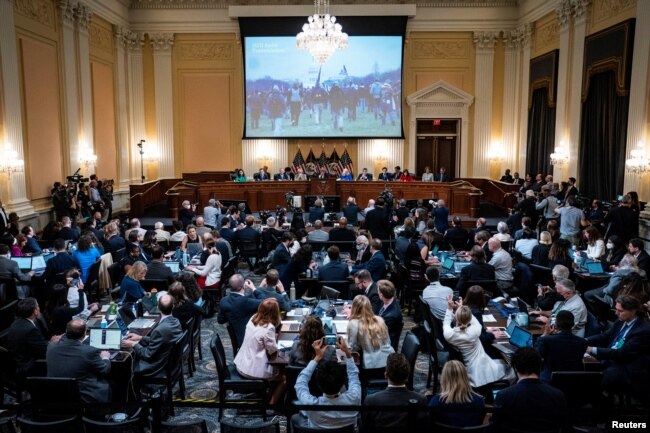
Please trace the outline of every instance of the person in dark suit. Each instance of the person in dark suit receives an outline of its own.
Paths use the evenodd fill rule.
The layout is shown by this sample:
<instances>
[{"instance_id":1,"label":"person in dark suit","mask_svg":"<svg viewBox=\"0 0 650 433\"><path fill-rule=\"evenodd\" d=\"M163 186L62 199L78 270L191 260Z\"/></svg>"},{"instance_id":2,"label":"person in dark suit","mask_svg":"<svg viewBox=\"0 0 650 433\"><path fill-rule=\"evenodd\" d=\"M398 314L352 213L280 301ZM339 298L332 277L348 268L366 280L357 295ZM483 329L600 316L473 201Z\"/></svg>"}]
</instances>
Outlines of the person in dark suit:
<instances>
[{"instance_id":1,"label":"person in dark suit","mask_svg":"<svg viewBox=\"0 0 650 433\"><path fill-rule=\"evenodd\" d=\"M434 181L443 182L450 182L451 178L450 180L449 174L446 171L446 167L442 166L441 166L438 173L434 175Z\"/></svg>"},{"instance_id":2,"label":"person in dark suit","mask_svg":"<svg viewBox=\"0 0 650 433\"><path fill-rule=\"evenodd\" d=\"M400 334L403 327L403 318L398 300L396 300L395 295L396 292L394 284L388 280L378 280L377 285L379 298L383 303L377 315L381 316L386 324L393 348L396 349L399 343Z\"/></svg>"},{"instance_id":3,"label":"person in dark suit","mask_svg":"<svg viewBox=\"0 0 650 433\"><path fill-rule=\"evenodd\" d=\"M363 294L369 298L374 314L377 315L383 305L383 303L379 297L377 284L373 281L369 271L365 270L361 270L355 274L354 279L355 285L357 288L357 294Z\"/></svg>"},{"instance_id":4,"label":"person in dark suit","mask_svg":"<svg viewBox=\"0 0 650 433\"><path fill-rule=\"evenodd\" d=\"M30 271L26 273L23 273L16 262L10 259L10 248L5 244L0 244L0 278L7 279L14 279L23 282L30 282L34 274L34 271ZM19 297L24 297L30 290L28 286L17 286ZM22 292L23 296L20 296Z\"/></svg>"},{"instance_id":5,"label":"person in dark suit","mask_svg":"<svg viewBox=\"0 0 650 433\"><path fill-rule=\"evenodd\" d=\"M387 167L383 167L380 174L378 176L378 180L381 181L389 181L393 180L392 174L387 172Z\"/></svg>"},{"instance_id":6,"label":"person in dark suit","mask_svg":"<svg viewBox=\"0 0 650 433\"><path fill-rule=\"evenodd\" d=\"M408 202L404 199L400 199L398 208L395 210L395 214L393 217L395 224L400 226L404 224L405 219L410 216L410 210L406 206Z\"/></svg>"},{"instance_id":7,"label":"person in dark suit","mask_svg":"<svg viewBox=\"0 0 650 433\"><path fill-rule=\"evenodd\" d=\"M340 251L337 246L330 246L327 251L328 257L330 261L326 264L320 267L318 271L318 279L321 281L345 281L349 275L349 270L348 265L339 261Z\"/></svg>"},{"instance_id":8,"label":"person in dark suit","mask_svg":"<svg viewBox=\"0 0 650 433\"><path fill-rule=\"evenodd\" d=\"M230 294L222 299L219 305L220 306L217 320L219 324L229 323L233 329L238 340L237 345L241 344L244 340L246 326L251 317L256 313L259 305L263 299L257 299L245 295L245 289L256 290L255 286L248 280L244 281L242 274L235 274L230 278L229 283L231 288Z\"/></svg>"},{"instance_id":9,"label":"person in dark suit","mask_svg":"<svg viewBox=\"0 0 650 433\"><path fill-rule=\"evenodd\" d=\"M491 419L496 431L502 430L506 427L520 431L533 432L559 431L565 424L567 413L567 400L561 391L544 383L539 380L542 360L538 352L532 347L524 347L516 350L511 359L511 364L517 374L518 380L517 384L498 392L494 402L495 410Z\"/></svg>"},{"instance_id":10,"label":"person in dark suit","mask_svg":"<svg viewBox=\"0 0 650 433\"><path fill-rule=\"evenodd\" d=\"M125 247L126 243L125 239L119 236L118 229L117 225L113 222L109 222L104 228L105 235L102 243L104 247L104 252L115 252Z\"/></svg>"},{"instance_id":11,"label":"person in dark suit","mask_svg":"<svg viewBox=\"0 0 650 433\"><path fill-rule=\"evenodd\" d=\"M277 270L273 269L269 269L266 274L259 287L253 292L252 296L256 299L263 300L269 298L275 298L279 305L280 311L289 312L291 309L291 302L283 285L279 278L279 274Z\"/></svg>"},{"instance_id":12,"label":"person in dark suit","mask_svg":"<svg viewBox=\"0 0 650 433\"><path fill-rule=\"evenodd\" d=\"M80 236L79 230L75 228L72 228L72 222L69 216L64 216L61 221L63 226L59 232L59 237L66 240L72 240L73 242L77 242Z\"/></svg>"},{"instance_id":13,"label":"person in dark suit","mask_svg":"<svg viewBox=\"0 0 650 433\"><path fill-rule=\"evenodd\" d=\"M382 239L388 239L390 235L390 225L387 213L385 207L385 201L383 197L379 197L375 202L375 208L366 213L364 224L365 228L371 233L373 238Z\"/></svg>"},{"instance_id":14,"label":"person in dark suit","mask_svg":"<svg viewBox=\"0 0 650 433\"><path fill-rule=\"evenodd\" d=\"M282 234L281 241L277 246L274 251L271 267L275 269L280 273L282 273L289 263L291 259L291 254L289 250L289 246L294 242L294 234L288 231Z\"/></svg>"},{"instance_id":15,"label":"person in dark suit","mask_svg":"<svg viewBox=\"0 0 650 433\"><path fill-rule=\"evenodd\" d=\"M371 181L373 180L373 176L370 172L369 174L367 168L363 168L361 173L358 176L356 180L359 181Z\"/></svg>"},{"instance_id":16,"label":"person in dark suit","mask_svg":"<svg viewBox=\"0 0 650 433\"><path fill-rule=\"evenodd\" d=\"M19 301L15 312L16 318L8 330L6 338L7 349L11 354L15 361L18 374L28 376L34 373L34 362L38 359L44 359L47 351L48 341L39 328L36 323L41 311L35 298L28 297ZM50 342L58 342L61 336L50 337Z\"/></svg>"},{"instance_id":17,"label":"person in dark suit","mask_svg":"<svg viewBox=\"0 0 650 433\"><path fill-rule=\"evenodd\" d=\"M285 170L281 168L278 173L274 175L273 179L279 181L291 180L291 179L289 175Z\"/></svg>"},{"instance_id":18,"label":"person in dark suit","mask_svg":"<svg viewBox=\"0 0 650 433\"><path fill-rule=\"evenodd\" d=\"M162 261L164 253L164 251L162 247L158 245L154 245L152 248L152 259L147 265L147 272L144 279L166 280L170 285L174 280L174 276L170 268L164 265Z\"/></svg>"},{"instance_id":19,"label":"person in dark suit","mask_svg":"<svg viewBox=\"0 0 650 433\"><path fill-rule=\"evenodd\" d=\"M253 177L255 181L259 181L270 180L270 176L266 170L264 168L260 168L258 172Z\"/></svg>"},{"instance_id":20,"label":"person in dark suit","mask_svg":"<svg viewBox=\"0 0 650 433\"><path fill-rule=\"evenodd\" d=\"M86 333L86 326L84 321L80 319L74 319L69 322L66 327L65 337L61 338L59 342L49 345L46 356L48 377L65 377L76 378L81 398L84 403L111 403L111 389L106 377L111 371L110 355L108 351L99 351L91 346L82 343Z\"/></svg>"},{"instance_id":21,"label":"person in dark suit","mask_svg":"<svg viewBox=\"0 0 650 433\"><path fill-rule=\"evenodd\" d=\"M650 364L650 324L644 319L642 305L637 298L627 295L621 295L616 300L615 311L618 319L608 332L587 338L588 344L586 351L604 364L602 387L608 390L636 394L646 393L650 382L650 374L648 368Z\"/></svg>"},{"instance_id":22,"label":"person in dark suit","mask_svg":"<svg viewBox=\"0 0 650 433\"><path fill-rule=\"evenodd\" d=\"M318 176L317 177L317 178L323 180L323 179L327 179L331 176L330 175L325 168L326 167L320 167Z\"/></svg>"},{"instance_id":23,"label":"person in dark suit","mask_svg":"<svg viewBox=\"0 0 650 433\"><path fill-rule=\"evenodd\" d=\"M472 247L469 253L471 265L466 266L461 269L460 276L456 288L459 293L468 281L484 281L495 280L495 268L486 262L486 257L484 249L478 245Z\"/></svg>"},{"instance_id":24,"label":"person in dark suit","mask_svg":"<svg viewBox=\"0 0 650 433\"><path fill-rule=\"evenodd\" d=\"M220 236L227 241L232 244L235 239L235 231L230 227L231 225L231 219L229 218L223 218L221 221L221 228L219 231Z\"/></svg>"},{"instance_id":25,"label":"person in dark suit","mask_svg":"<svg viewBox=\"0 0 650 433\"><path fill-rule=\"evenodd\" d=\"M385 390L377 392L367 396L364 402L364 406L408 406L411 400L415 400L420 407L425 407L427 402L426 397L419 393L410 390L405 387L410 374L410 366L405 356L400 353L392 353L387 356L385 375L389 385ZM362 412L362 431L372 432L377 427L393 429L396 431L405 431L409 427L407 411L401 412L369 411ZM426 411L420 411L419 414L420 419L426 415Z\"/></svg>"},{"instance_id":26,"label":"person in dark suit","mask_svg":"<svg viewBox=\"0 0 650 433\"><path fill-rule=\"evenodd\" d=\"M553 328L550 322L547 322L544 328L543 336L537 339L535 347L543 358L543 365L540 378L543 382L550 383L551 377L553 371L584 371L583 356L588 345L587 341L583 338L573 335L571 331L574 325L574 314L567 310L562 310L557 313L555 327Z\"/></svg>"},{"instance_id":27,"label":"person in dark suit","mask_svg":"<svg viewBox=\"0 0 650 433\"><path fill-rule=\"evenodd\" d=\"M356 202L354 197L348 197L346 205L342 209L343 216L347 219L346 225L348 223L352 225L356 225L358 221L358 216L361 211ZM341 226L344 227L346 226Z\"/></svg>"},{"instance_id":28,"label":"person in dark suit","mask_svg":"<svg viewBox=\"0 0 650 433\"><path fill-rule=\"evenodd\" d=\"M309 223L313 224L317 220L324 221L325 211L323 207L323 203L320 199L314 200L314 206L309 207Z\"/></svg>"},{"instance_id":29,"label":"person in dark suit","mask_svg":"<svg viewBox=\"0 0 650 433\"><path fill-rule=\"evenodd\" d=\"M259 250L261 236L259 231L253 228L254 221L254 217L252 215L248 215L245 219L245 227L241 229L236 231L235 236L237 247L241 250L241 246L243 242L249 243L255 245L256 250ZM249 257L245 257L248 263L251 270L253 270L254 266L251 261Z\"/></svg>"},{"instance_id":30,"label":"person in dark suit","mask_svg":"<svg viewBox=\"0 0 650 433\"><path fill-rule=\"evenodd\" d=\"M174 343L182 336L182 328L180 322L172 314L174 304L171 295L165 294L158 299L158 307L161 316L158 325L152 330L150 334L144 337L138 334L133 333L129 333L126 339L122 341L122 346L133 348L136 358L134 368L134 372L142 376L146 376L159 373L163 369L167 362Z\"/></svg>"},{"instance_id":31,"label":"person in dark suit","mask_svg":"<svg viewBox=\"0 0 650 433\"><path fill-rule=\"evenodd\" d=\"M339 220L339 226L332 228L329 232L329 242L353 242L356 240L356 236L355 232L347 227L349 220L345 217L341 217Z\"/></svg>"},{"instance_id":32,"label":"person in dark suit","mask_svg":"<svg viewBox=\"0 0 650 433\"><path fill-rule=\"evenodd\" d=\"M500 179L501 182L512 184L514 179L513 178L511 174L511 170L506 168L505 173Z\"/></svg>"},{"instance_id":33,"label":"person in dark suit","mask_svg":"<svg viewBox=\"0 0 650 433\"><path fill-rule=\"evenodd\" d=\"M443 239L454 249L458 251L462 251L465 250L468 242L468 232L462 228L462 221L460 217L457 216L452 219L452 227L446 230L444 233Z\"/></svg>"},{"instance_id":34,"label":"person in dark suit","mask_svg":"<svg viewBox=\"0 0 650 433\"><path fill-rule=\"evenodd\" d=\"M628 250L629 254L633 255L637 260L637 264L638 268L644 270L646 273L646 275L650 275L650 256L645 250L644 240L638 238L634 238L629 241L628 246Z\"/></svg>"},{"instance_id":35,"label":"person in dark suit","mask_svg":"<svg viewBox=\"0 0 650 433\"><path fill-rule=\"evenodd\" d=\"M50 286L55 283L55 277L57 274L61 274L75 267L74 261L71 255L67 253L65 240L61 238L57 238L54 242L53 247L55 251L55 255L46 262L46 269L43 275L43 277L47 285Z\"/></svg>"},{"instance_id":36,"label":"person in dark suit","mask_svg":"<svg viewBox=\"0 0 650 433\"><path fill-rule=\"evenodd\" d=\"M366 262L360 263L353 266L351 271L355 273L363 269L368 270L370 273L373 281L378 281L386 276L386 260L381 250L382 248L382 243L380 239L374 238L370 243L371 258Z\"/></svg>"},{"instance_id":37,"label":"person in dark suit","mask_svg":"<svg viewBox=\"0 0 650 433\"><path fill-rule=\"evenodd\" d=\"M519 177L519 173L518 172L514 172L512 182L511 182L512 184L523 185L525 181L525 180Z\"/></svg>"}]
</instances>

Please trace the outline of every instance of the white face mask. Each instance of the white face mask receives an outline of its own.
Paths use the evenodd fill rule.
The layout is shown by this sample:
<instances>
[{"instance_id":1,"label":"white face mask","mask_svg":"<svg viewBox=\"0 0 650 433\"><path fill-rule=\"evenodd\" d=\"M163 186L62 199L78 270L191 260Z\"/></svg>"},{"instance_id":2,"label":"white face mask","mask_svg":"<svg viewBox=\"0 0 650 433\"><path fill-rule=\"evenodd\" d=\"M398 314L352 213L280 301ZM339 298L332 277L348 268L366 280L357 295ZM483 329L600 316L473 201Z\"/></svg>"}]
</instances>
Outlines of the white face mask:
<instances>
[{"instance_id":1,"label":"white face mask","mask_svg":"<svg viewBox=\"0 0 650 433\"><path fill-rule=\"evenodd\" d=\"M613 249L614 246L613 243L607 243L606 246L607 249Z\"/></svg>"}]
</instances>

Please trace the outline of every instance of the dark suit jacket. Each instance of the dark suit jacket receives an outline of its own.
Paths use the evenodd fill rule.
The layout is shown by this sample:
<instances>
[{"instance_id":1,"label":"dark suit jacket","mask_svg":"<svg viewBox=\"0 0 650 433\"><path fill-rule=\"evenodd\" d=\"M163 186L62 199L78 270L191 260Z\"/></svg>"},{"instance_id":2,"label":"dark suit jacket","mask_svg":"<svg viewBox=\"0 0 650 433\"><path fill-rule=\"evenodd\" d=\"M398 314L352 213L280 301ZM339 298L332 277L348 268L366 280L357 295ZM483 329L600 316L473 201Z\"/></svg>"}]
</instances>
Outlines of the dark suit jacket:
<instances>
[{"instance_id":1,"label":"dark suit jacket","mask_svg":"<svg viewBox=\"0 0 650 433\"><path fill-rule=\"evenodd\" d=\"M291 302L289 299L288 294L281 294L277 293L275 289L266 287L261 287L256 289L253 293L253 297L256 299L263 300L269 298L273 298L277 300L279 305L280 311L290 312L291 308Z\"/></svg>"},{"instance_id":2,"label":"dark suit jacket","mask_svg":"<svg viewBox=\"0 0 650 433\"><path fill-rule=\"evenodd\" d=\"M6 339L8 351L11 353L16 363L17 371L25 373L29 375L32 371L33 365L35 360L45 358L48 342L43 335L37 326L27 319L17 318L9 328Z\"/></svg>"},{"instance_id":3,"label":"dark suit jacket","mask_svg":"<svg viewBox=\"0 0 650 433\"><path fill-rule=\"evenodd\" d=\"M610 349L623 325L623 321L617 320L608 332L590 337L587 340L590 346L598 347L596 358L600 361L605 361L605 367L603 379L603 387L607 388L628 389L638 392L644 391L650 383L650 374L648 368L650 361L650 324L646 321L639 317L627 333L624 343L619 349Z\"/></svg>"},{"instance_id":4,"label":"dark suit jacket","mask_svg":"<svg viewBox=\"0 0 650 433\"><path fill-rule=\"evenodd\" d=\"M501 182L509 183L511 184L513 183L514 179L512 175L503 175L500 179Z\"/></svg>"},{"instance_id":5,"label":"dark suit jacket","mask_svg":"<svg viewBox=\"0 0 650 433\"><path fill-rule=\"evenodd\" d=\"M325 215L325 211L323 207L319 207L313 206L309 208L309 222L313 224L316 220L320 220L323 221Z\"/></svg>"},{"instance_id":6,"label":"dark suit jacket","mask_svg":"<svg viewBox=\"0 0 650 433\"><path fill-rule=\"evenodd\" d=\"M542 371L540 375L540 379L545 382L550 383L552 371L584 371L583 357L588 344L585 339L574 335L570 331L546 336L542 336L535 342L535 347L541 355L543 359Z\"/></svg>"},{"instance_id":7,"label":"dark suit jacket","mask_svg":"<svg viewBox=\"0 0 650 433\"><path fill-rule=\"evenodd\" d=\"M360 209L357 205L351 204L353 205L345 205L342 209L343 214L347 219L349 224L355 225L358 221L358 214L359 214L361 210Z\"/></svg>"},{"instance_id":8,"label":"dark suit jacket","mask_svg":"<svg viewBox=\"0 0 650 433\"><path fill-rule=\"evenodd\" d=\"M494 266L487 263L471 263L471 264L462 268L458 282L456 288L457 291L460 291L464 284L468 281L479 280L479 281L492 280L496 280Z\"/></svg>"},{"instance_id":9,"label":"dark suit jacket","mask_svg":"<svg viewBox=\"0 0 650 433\"><path fill-rule=\"evenodd\" d=\"M64 337L57 343L52 343L48 348L46 357L47 363L47 377L69 377L77 379L82 401L86 403L107 403L111 401L111 389L105 376L109 374L111 369L111 361L100 359L100 351L88 345L83 344L78 340L70 340Z\"/></svg>"},{"instance_id":10,"label":"dark suit jacket","mask_svg":"<svg viewBox=\"0 0 650 433\"><path fill-rule=\"evenodd\" d=\"M650 275L650 255L644 250L643 249L637 257L637 259L638 267L646 272L646 275Z\"/></svg>"},{"instance_id":11,"label":"dark suit jacket","mask_svg":"<svg viewBox=\"0 0 650 433\"><path fill-rule=\"evenodd\" d=\"M362 181L364 180L371 181L373 180L373 174L369 173L366 174L366 179L362 179L363 175L363 173L360 173L357 177L357 179L355 180Z\"/></svg>"},{"instance_id":12,"label":"dark suit jacket","mask_svg":"<svg viewBox=\"0 0 650 433\"><path fill-rule=\"evenodd\" d=\"M104 246L105 252L110 252L117 251L121 249L126 247L126 240L118 235L114 235L104 242Z\"/></svg>"},{"instance_id":13,"label":"dark suit jacket","mask_svg":"<svg viewBox=\"0 0 650 433\"><path fill-rule=\"evenodd\" d=\"M251 317L257 312L258 307L262 300L232 292L222 299L219 306L219 311L217 319L219 324L223 324L227 322L232 326L239 341L237 343L240 345L244 340L246 326Z\"/></svg>"},{"instance_id":14,"label":"dark suit jacket","mask_svg":"<svg viewBox=\"0 0 650 433\"><path fill-rule=\"evenodd\" d=\"M374 314L377 315L379 311L383 305L383 303L379 297L377 284L375 282L369 287L368 287L366 295L369 299L371 303Z\"/></svg>"},{"instance_id":15,"label":"dark suit jacket","mask_svg":"<svg viewBox=\"0 0 650 433\"><path fill-rule=\"evenodd\" d=\"M46 262L46 269L43 275L46 282L50 286L50 280L56 275L64 272L76 266L73 259L71 255L66 252L57 253L57 254Z\"/></svg>"},{"instance_id":16,"label":"dark suit jacket","mask_svg":"<svg viewBox=\"0 0 650 433\"><path fill-rule=\"evenodd\" d=\"M152 279L167 280L170 285L174 281L174 276L170 268L166 266L161 262L152 261L147 264L147 271L145 279Z\"/></svg>"},{"instance_id":17,"label":"dark suit jacket","mask_svg":"<svg viewBox=\"0 0 650 433\"><path fill-rule=\"evenodd\" d=\"M79 238L80 234L78 230L71 227L63 227L60 231L57 237L58 237L65 240L71 240L75 243Z\"/></svg>"},{"instance_id":18,"label":"dark suit jacket","mask_svg":"<svg viewBox=\"0 0 650 433\"><path fill-rule=\"evenodd\" d=\"M384 256L381 251L376 251L367 262L361 263L353 266L352 273L356 273L360 270L365 269L369 271L374 282L378 281L384 278L386 274L386 261Z\"/></svg>"},{"instance_id":19,"label":"dark suit jacket","mask_svg":"<svg viewBox=\"0 0 650 433\"><path fill-rule=\"evenodd\" d=\"M0 278L9 279L13 278L22 281L30 281L31 277L28 275L23 273L20 269L15 261L6 258L3 255L0 259Z\"/></svg>"},{"instance_id":20,"label":"dark suit jacket","mask_svg":"<svg viewBox=\"0 0 650 433\"><path fill-rule=\"evenodd\" d=\"M251 227L244 227L244 228L235 232L235 238L238 243L242 241L254 241L259 248L260 234L258 231Z\"/></svg>"},{"instance_id":21,"label":"dark suit jacket","mask_svg":"<svg viewBox=\"0 0 650 433\"><path fill-rule=\"evenodd\" d=\"M279 173L274 175L274 180L290 180L290 176L285 173L279 174Z\"/></svg>"},{"instance_id":22,"label":"dark suit jacket","mask_svg":"<svg viewBox=\"0 0 650 433\"><path fill-rule=\"evenodd\" d=\"M563 393L559 390L543 383L538 379L522 379L516 384L498 392L495 401L496 410L491 418L497 432L502 426L522 431L531 432L555 430L564 425L567 413L567 402Z\"/></svg>"},{"instance_id":23,"label":"dark suit jacket","mask_svg":"<svg viewBox=\"0 0 650 433\"><path fill-rule=\"evenodd\" d=\"M389 387L384 390L367 396L364 402L364 406L407 406L412 399L418 401L418 406L425 407L427 402L426 397L418 392L411 391L404 387ZM376 412L368 411L364 411L362 416L363 424L362 431L371 432L376 427L400 428L406 430L408 426L408 414L406 411L402 412L392 412L380 411ZM426 416L426 411L421 411L419 418Z\"/></svg>"},{"instance_id":24,"label":"dark suit jacket","mask_svg":"<svg viewBox=\"0 0 650 433\"><path fill-rule=\"evenodd\" d=\"M168 316L163 320L152 330L150 334L142 338L133 348L136 355L136 364L134 367L134 371L142 375L149 376L158 374L165 366L174 343L182 336L182 328L180 322L174 316Z\"/></svg>"},{"instance_id":25,"label":"dark suit jacket","mask_svg":"<svg viewBox=\"0 0 650 433\"><path fill-rule=\"evenodd\" d=\"M369 230L373 238L384 239L388 239L390 234L390 224L387 217L385 208L381 207L376 207L369 211L366 215L364 223L366 229Z\"/></svg>"},{"instance_id":26,"label":"dark suit jacket","mask_svg":"<svg viewBox=\"0 0 650 433\"><path fill-rule=\"evenodd\" d=\"M334 227L329 232L329 241L332 242L336 241L337 242L353 242L357 239L354 231L344 227Z\"/></svg>"},{"instance_id":27,"label":"dark suit jacket","mask_svg":"<svg viewBox=\"0 0 650 433\"><path fill-rule=\"evenodd\" d=\"M450 178L448 174L446 173L442 174L439 172L434 175L434 181L445 182L449 182L450 180Z\"/></svg>"},{"instance_id":28,"label":"dark suit jacket","mask_svg":"<svg viewBox=\"0 0 650 433\"><path fill-rule=\"evenodd\" d=\"M385 173L381 172L378 176L378 180L383 181L389 181L393 180L393 175L390 173Z\"/></svg>"},{"instance_id":29,"label":"dark suit jacket","mask_svg":"<svg viewBox=\"0 0 650 433\"><path fill-rule=\"evenodd\" d=\"M400 336L398 332L400 332L403 324L403 318L402 313L400 307L399 300L395 297L393 301L380 315L384 320L388 329L389 335L391 339L391 343L395 341L399 341ZM380 308L380 311L383 306L383 304Z\"/></svg>"},{"instance_id":30,"label":"dark suit jacket","mask_svg":"<svg viewBox=\"0 0 650 433\"><path fill-rule=\"evenodd\" d=\"M291 256L286 246L282 242L275 248L272 263L272 268L277 269L278 273L282 273L291 260Z\"/></svg>"},{"instance_id":31,"label":"dark suit jacket","mask_svg":"<svg viewBox=\"0 0 650 433\"><path fill-rule=\"evenodd\" d=\"M322 281L341 281L346 280L349 275L349 269L347 264L337 261L331 261L319 268L318 273L318 279Z\"/></svg>"}]
</instances>

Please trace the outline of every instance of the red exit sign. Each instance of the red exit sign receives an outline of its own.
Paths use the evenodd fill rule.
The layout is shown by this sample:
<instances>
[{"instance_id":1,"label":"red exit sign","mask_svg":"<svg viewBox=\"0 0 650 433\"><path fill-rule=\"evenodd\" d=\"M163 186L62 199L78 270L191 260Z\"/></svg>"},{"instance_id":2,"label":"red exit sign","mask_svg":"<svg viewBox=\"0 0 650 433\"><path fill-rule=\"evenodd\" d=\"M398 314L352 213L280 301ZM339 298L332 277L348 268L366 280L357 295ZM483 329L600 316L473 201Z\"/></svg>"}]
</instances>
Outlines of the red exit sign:
<instances>
[{"instance_id":1,"label":"red exit sign","mask_svg":"<svg viewBox=\"0 0 650 433\"><path fill-rule=\"evenodd\" d=\"M441 120L439 119L434 119L433 121L433 125L436 126L440 126L441 124Z\"/></svg>"}]
</instances>

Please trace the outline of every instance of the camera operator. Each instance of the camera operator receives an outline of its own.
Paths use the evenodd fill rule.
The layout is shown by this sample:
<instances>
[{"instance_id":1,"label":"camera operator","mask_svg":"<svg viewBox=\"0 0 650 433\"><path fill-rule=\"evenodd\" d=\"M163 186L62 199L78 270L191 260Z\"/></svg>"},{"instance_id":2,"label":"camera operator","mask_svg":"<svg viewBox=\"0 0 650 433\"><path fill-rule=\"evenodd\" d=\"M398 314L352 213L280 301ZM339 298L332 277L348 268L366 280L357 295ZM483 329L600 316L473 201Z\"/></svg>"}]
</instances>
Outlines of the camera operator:
<instances>
[{"instance_id":1,"label":"camera operator","mask_svg":"<svg viewBox=\"0 0 650 433\"><path fill-rule=\"evenodd\" d=\"M58 181L53 184L51 192L51 198L54 209L56 221L60 221L65 216L71 216L70 207L70 198L68 194L67 186Z\"/></svg>"},{"instance_id":2,"label":"camera operator","mask_svg":"<svg viewBox=\"0 0 650 433\"><path fill-rule=\"evenodd\" d=\"M197 203L191 204L189 200L184 200L182 203L182 207L179 212L179 219L182 225L183 229L192 224L195 217L196 217L196 212Z\"/></svg>"},{"instance_id":3,"label":"camera operator","mask_svg":"<svg viewBox=\"0 0 650 433\"><path fill-rule=\"evenodd\" d=\"M113 189L114 179L105 179L99 182L99 192L103 205L104 209L108 211L108 214L105 220L110 221L112 218L112 213Z\"/></svg>"},{"instance_id":4,"label":"camera operator","mask_svg":"<svg viewBox=\"0 0 650 433\"><path fill-rule=\"evenodd\" d=\"M542 227L545 227L546 221L549 219L556 218L557 214L555 213L555 209L558 205L558 201L551 193L551 188L547 185L542 187L540 196L538 196L538 201L536 205L536 209L541 215L540 222Z\"/></svg>"},{"instance_id":5,"label":"camera operator","mask_svg":"<svg viewBox=\"0 0 650 433\"><path fill-rule=\"evenodd\" d=\"M632 197L628 194L626 194L621 201L620 206L612 208L601 222L605 228L609 224L608 236L617 235L626 243L631 239L638 237L639 221L639 216L632 208Z\"/></svg>"}]
</instances>

